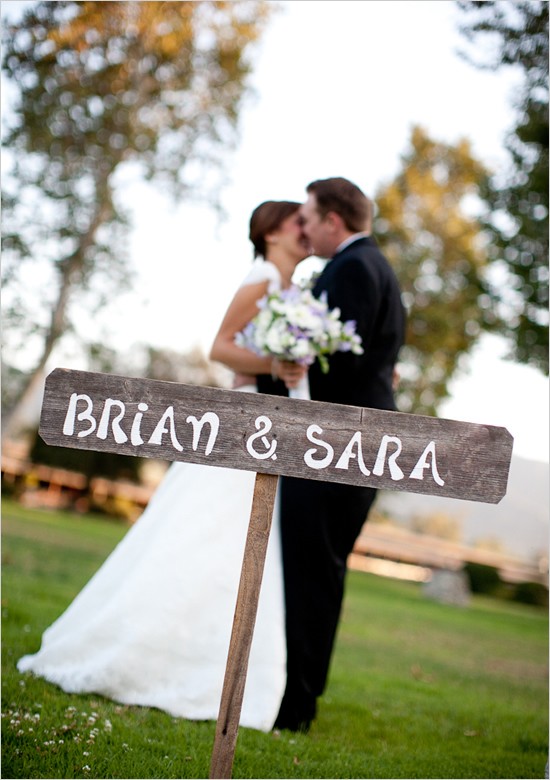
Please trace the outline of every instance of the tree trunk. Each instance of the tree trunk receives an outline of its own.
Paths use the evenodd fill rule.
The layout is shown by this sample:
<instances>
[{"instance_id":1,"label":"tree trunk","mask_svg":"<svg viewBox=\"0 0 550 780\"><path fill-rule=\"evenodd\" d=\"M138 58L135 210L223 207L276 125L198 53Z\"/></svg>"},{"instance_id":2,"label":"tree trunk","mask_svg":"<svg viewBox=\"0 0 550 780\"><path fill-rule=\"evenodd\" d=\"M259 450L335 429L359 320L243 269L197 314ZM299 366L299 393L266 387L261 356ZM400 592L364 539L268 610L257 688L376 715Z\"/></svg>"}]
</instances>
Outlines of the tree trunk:
<instances>
[{"instance_id":1,"label":"tree trunk","mask_svg":"<svg viewBox=\"0 0 550 780\"><path fill-rule=\"evenodd\" d=\"M108 183L98 192L105 193L87 232L83 235L78 247L73 254L59 262L61 278L58 296L52 312L51 321L44 342L42 353L37 363L25 380L20 397L2 425L2 441L17 438L29 424L28 416L29 410L38 391L45 378L45 370L54 348L66 329L66 314L71 294L79 275L84 274L84 259L86 251L93 243L97 229L113 214Z\"/></svg>"}]
</instances>

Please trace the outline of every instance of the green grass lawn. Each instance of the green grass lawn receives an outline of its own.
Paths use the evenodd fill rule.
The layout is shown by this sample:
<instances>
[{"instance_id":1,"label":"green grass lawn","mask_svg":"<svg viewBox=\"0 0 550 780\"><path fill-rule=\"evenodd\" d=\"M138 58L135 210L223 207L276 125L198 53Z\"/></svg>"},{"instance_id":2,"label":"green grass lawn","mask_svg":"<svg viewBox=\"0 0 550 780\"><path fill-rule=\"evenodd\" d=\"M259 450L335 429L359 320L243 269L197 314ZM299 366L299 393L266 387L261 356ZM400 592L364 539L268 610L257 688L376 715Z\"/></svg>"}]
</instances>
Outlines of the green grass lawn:
<instances>
[{"instance_id":1,"label":"green grass lawn","mask_svg":"<svg viewBox=\"0 0 550 780\"><path fill-rule=\"evenodd\" d=\"M478 597L465 609L438 604L423 597L421 586L353 572L349 576L344 613L327 691L322 699L317 720L308 735L265 733L240 728L233 771L234 778L543 778L548 750L548 621L546 612L539 608ZM3 623L2 696L3 778L207 778L216 724L184 721L152 709L124 706L94 695L69 695L31 675L20 675L14 667L19 656L38 649L42 631L61 613L126 531L122 525L105 520L23 508L8 500L3 502L3 567L2 612Z\"/></svg>"}]
</instances>

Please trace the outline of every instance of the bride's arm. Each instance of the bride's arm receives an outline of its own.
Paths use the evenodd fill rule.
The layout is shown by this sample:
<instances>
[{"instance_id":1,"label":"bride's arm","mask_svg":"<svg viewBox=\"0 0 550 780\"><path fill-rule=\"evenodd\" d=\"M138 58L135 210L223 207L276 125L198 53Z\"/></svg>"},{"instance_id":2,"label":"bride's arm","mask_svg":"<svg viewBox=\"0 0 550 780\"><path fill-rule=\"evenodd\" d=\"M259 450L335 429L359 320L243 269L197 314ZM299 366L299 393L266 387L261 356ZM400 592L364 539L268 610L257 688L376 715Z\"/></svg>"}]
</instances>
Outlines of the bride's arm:
<instances>
[{"instance_id":1,"label":"bride's arm","mask_svg":"<svg viewBox=\"0 0 550 780\"><path fill-rule=\"evenodd\" d=\"M246 285L238 289L226 312L212 346L209 356L211 360L223 363L236 373L252 376L259 374L270 374L272 370L272 358L255 355L250 351L236 345L234 340L236 334L242 330L253 318L258 312L257 301L266 294L268 283L265 281L260 283Z\"/></svg>"},{"instance_id":2,"label":"bride's arm","mask_svg":"<svg viewBox=\"0 0 550 780\"><path fill-rule=\"evenodd\" d=\"M306 372L306 368L293 362L281 361L275 358L259 356L250 351L235 344L235 335L243 329L254 317L259 310L256 302L267 293L268 283L264 282L244 285L238 290L228 308L214 341L209 355L210 359L224 364L237 375L235 387L243 384L248 380L260 374L271 374L273 378L281 378L289 388L295 387Z\"/></svg>"}]
</instances>

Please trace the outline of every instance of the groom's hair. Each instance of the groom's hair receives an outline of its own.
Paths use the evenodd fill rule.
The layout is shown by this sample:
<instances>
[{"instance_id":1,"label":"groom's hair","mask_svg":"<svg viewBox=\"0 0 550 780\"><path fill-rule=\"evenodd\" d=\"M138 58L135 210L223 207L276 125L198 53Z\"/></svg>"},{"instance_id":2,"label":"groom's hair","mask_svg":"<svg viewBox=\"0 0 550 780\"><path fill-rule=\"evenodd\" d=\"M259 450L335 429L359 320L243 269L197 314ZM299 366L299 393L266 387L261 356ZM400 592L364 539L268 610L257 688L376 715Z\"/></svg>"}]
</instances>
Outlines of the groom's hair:
<instances>
[{"instance_id":1,"label":"groom's hair","mask_svg":"<svg viewBox=\"0 0 550 780\"><path fill-rule=\"evenodd\" d=\"M318 212L322 219L330 212L336 212L342 219L347 229L354 233L372 230L372 205L370 199L363 193L361 189L347 179L340 177L334 177L326 179L313 181L306 188L307 193L315 195Z\"/></svg>"},{"instance_id":2,"label":"groom's hair","mask_svg":"<svg viewBox=\"0 0 550 780\"><path fill-rule=\"evenodd\" d=\"M252 213L249 226L249 237L254 247L254 257L260 256L265 257L266 249L266 245L265 236L279 228L284 220L298 210L301 204L297 202L287 201L266 201L257 206Z\"/></svg>"}]
</instances>

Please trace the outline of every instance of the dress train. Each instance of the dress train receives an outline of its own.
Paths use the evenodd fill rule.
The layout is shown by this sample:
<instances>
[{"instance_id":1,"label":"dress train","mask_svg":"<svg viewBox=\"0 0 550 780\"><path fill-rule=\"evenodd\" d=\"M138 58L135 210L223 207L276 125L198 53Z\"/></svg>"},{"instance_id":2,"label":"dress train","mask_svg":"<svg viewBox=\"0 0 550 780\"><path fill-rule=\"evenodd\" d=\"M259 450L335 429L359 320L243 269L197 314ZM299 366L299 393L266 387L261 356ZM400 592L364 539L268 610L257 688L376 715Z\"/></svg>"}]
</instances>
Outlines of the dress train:
<instances>
[{"instance_id":1,"label":"dress train","mask_svg":"<svg viewBox=\"0 0 550 780\"><path fill-rule=\"evenodd\" d=\"M45 631L39 652L19 659L18 670L31 671L70 692L95 692L122 703L157 707L173 715L195 720L217 719L254 486L255 473L186 463L173 463L146 510L66 611ZM283 586L279 531L276 512L268 547L241 715L241 725L268 731L275 720L285 686L286 674Z\"/></svg>"},{"instance_id":2,"label":"dress train","mask_svg":"<svg viewBox=\"0 0 550 780\"><path fill-rule=\"evenodd\" d=\"M255 481L255 473L180 462L172 464L143 514L64 613L44 632L39 652L19 659L18 670L33 672L69 692L96 693L125 704L155 707L171 714L194 720L217 719ZM266 731L271 729L278 713L286 682L286 653L282 559L278 515L275 510L268 546L240 720L241 725ZM280 289L281 278L273 263L256 259L242 284L268 281L269 291ZM308 398L307 378L290 396ZM254 391L249 386L239 390Z\"/></svg>"}]
</instances>

